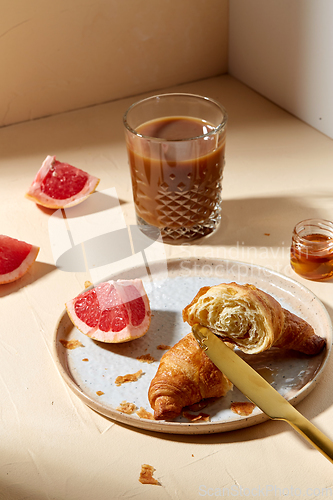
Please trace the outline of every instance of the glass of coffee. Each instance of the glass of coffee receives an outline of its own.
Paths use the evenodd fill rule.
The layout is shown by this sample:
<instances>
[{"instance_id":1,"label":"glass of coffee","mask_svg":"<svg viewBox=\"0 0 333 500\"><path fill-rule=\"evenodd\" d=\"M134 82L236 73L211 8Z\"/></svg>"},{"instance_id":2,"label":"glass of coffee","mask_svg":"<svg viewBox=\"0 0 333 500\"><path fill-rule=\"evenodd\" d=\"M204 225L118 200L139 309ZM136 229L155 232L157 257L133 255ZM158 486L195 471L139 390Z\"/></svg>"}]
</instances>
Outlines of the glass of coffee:
<instances>
[{"instance_id":1,"label":"glass of coffee","mask_svg":"<svg viewBox=\"0 0 333 500\"><path fill-rule=\"evenodd\" d=\"M223 172L225 161L225 149L227 114L224 108L217 102L209 98L185 93L173 93L153 96L134 103L124 115L124 122L134 201L138 225L145 234L153 239L157 239L161 236L165 243L185 243L212 234L218 226L221 218L221 192Z\"/></svg>"}]
</instances>

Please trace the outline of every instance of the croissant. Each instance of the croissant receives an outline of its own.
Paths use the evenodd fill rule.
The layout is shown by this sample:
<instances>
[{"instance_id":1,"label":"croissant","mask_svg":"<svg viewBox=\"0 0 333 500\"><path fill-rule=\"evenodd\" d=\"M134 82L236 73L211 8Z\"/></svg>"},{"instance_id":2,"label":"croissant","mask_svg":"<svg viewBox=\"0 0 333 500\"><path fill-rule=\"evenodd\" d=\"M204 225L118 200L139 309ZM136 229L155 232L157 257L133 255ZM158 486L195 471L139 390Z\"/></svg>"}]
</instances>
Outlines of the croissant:
<instances>
[{"instance_id":1,"label":"croissant","mask_svg":"<svg viewBox=\"0 0 333 500\"><path fill-rule=\"evenodd\" d=\"M311 326L305 321L282 307L273 297L252 285L240 285L236 283L221 284L214 286L201 288L190 304L183 309L183 320L191 326L198 323L209 328L216 334L224 339L237 345L242 352L253 354L262 352L273 346L281 348L296 350L309 355L314 355L320 352L325 344L325 340L316 334Z\"/></svg>"},{"instance_id":2,"label":"croissant","mask_svg":"<svg viewBox=\"0 0 333 500\"><path fill-rule=\"evenodd\" d=\"M172 419L180 415L183 408L199 402L203 399L221 397L225 395L233 386L232 384L210 360L199 346L192 333L189 333L163 355L161 359L159 367L155 376L151 382L148 393L148 398L151 406L154 411L154 418L157 420L161 419L168 420Z\"/></svg>"}]
</instances>

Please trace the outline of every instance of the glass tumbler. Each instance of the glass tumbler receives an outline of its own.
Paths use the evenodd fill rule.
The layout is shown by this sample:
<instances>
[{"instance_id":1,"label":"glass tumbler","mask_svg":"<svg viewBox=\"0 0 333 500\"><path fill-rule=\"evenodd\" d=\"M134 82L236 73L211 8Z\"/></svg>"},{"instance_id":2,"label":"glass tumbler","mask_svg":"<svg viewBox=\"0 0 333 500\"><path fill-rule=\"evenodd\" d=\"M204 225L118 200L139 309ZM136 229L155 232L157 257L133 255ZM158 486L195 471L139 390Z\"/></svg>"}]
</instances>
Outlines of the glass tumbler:
<instances>
[{"instance_id":1,"label":"glass tumbler","mask_svg":"<svg viewBox=\"0 0 333 500\"><path fill-rule=\"evenodd\" d=\"M133 104L126 112L123 119L125 128L126 142L130 168L134 201L138 226L145 234L153 239L157 239L161 236L164 242L174 244L188 242L212 234L217 228L221 219L221 198L222 182L225 159L226 128L228 116L224 107L212 99L196 95L180 93L172 93L149 97Z\"/></svg>"}]
</instances>

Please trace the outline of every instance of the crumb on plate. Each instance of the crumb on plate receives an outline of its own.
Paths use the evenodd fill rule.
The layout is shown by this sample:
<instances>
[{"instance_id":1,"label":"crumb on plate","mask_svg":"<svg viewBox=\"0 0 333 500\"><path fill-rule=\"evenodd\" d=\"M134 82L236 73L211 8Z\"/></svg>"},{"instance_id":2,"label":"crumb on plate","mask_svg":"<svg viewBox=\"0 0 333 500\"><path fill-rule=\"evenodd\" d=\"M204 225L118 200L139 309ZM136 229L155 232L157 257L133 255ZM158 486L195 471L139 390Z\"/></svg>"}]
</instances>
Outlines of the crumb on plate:
<instances>
[{"instance_id":1,"label":"crumb on plate","mask_svg":"<svg viewBox=\"0 0 333 500\"><path fill-rule=\"evenodd\" d=\"M136 409L136 405L133 403L128 402L125 400L120 403L120 405L115 409L123 413L128 414L133 414Z\"/></svg>"},{"instance_id":2,"label":"crumb on plate","mask_svg":"<svg viewBox=\"0 0 333 500\"><path fill-rule=\"evenodd\" d=\"M168 350L172 347L171 346L163 344L161 344L157 346L157 349L160 350Z\"/></svg>"},{"instance_id":3,"label":"crumb on plate","mask_svg":"<svg viewBox=\"0 0 333 500\"><path fill-rule=\"evenodd\" d=\"M212 398L214 397L210 398L203 399L197 403L192 404L185 408L185 411L189 410L192 411L196 412L201 410L210 404L214 402L220 398Z\"/></svg>"},{"instance_id":4,"label":"crumb on plate","mask_svg":"<svg viewBox=\"0 0 333 500\"><path fill-rule=\"evenodd\" d=\"M192 414L186 411L185 410L182 414L183 416L192 422L205 422L210 421L210 415L202 412L196 415L194 414Z\"/></svg>"},{"instance_id":5,"label":"crumb on plate","mask_svg":"<svg viewBox=\"0 0 333 500\"><path fill-rule=\"evenodd\" d=\"M102 391L96 391L96 393L99 397L100 396L104 395L104 392Z\"/></svg>"},{"instance_id":6,"label":"crumb on plate","mask_svg":"<svg viewBox=\"0 0 333 500\"><path fill-rule=\"evenodd\" d=\"M154 359L149 353L140 356L136 358L138 361L143 362L152 363L156 361L155 357Z\"/></svg>"},{"instance_id":7,"label":"crumb on plate","mask_svg":"<svg viewBox=\"0 0 333 500\"><path fill-rule=\"evenodd\" d=\"M121 386L124 382L125 383L136 381L142 376L143 372L141 369L140 370L133 374L127 374L123 376L119 376L115 379L115 383L117 386Z\"/></svg>"},{"instance_id":8,"label":"crumb on plate","mask_svg":"<svg viewBox=\"0 0 333 500\"><path fill-rule=\"evenodd\" d=\"M141 418L143 418L151 420L155 420L154 415L146 410L142 407L140 407L140 409L135 413Z\"/></svg>"},{"instance_id":9,"label":"crumb on plate","mask_svg":"<svg viewBox=\"0 0 333 500\"><path fill-rule=\"evenodd\" d=\"M253 411L256 405L250 402L233 402L230 407L233 412L241 416L249 416Z\"/></svg>"},{"instance_id":10,"label":"crumb on plate","mask_svg":"<svg viewBox=\"0 0 333 500\"><path fill-rule=\"evenodd\" d=\"M78 340L71 340L59 339L60 343L67 349L75 349L79 347L84 347L84 345Z\"/></svg>"}]
</instances>

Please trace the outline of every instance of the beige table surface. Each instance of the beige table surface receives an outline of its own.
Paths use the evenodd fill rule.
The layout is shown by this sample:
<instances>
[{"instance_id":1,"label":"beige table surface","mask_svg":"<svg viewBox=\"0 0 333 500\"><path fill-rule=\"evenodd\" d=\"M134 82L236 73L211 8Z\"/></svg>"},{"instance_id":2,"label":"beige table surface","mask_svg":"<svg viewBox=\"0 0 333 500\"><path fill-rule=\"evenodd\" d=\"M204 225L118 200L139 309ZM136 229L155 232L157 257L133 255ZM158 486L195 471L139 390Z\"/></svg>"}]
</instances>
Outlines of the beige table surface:
<instances>
[{"instance_id":1,"label":"beige table surface","mask_svg":"<svg viewBox=\"0 0 333 500\"><path fill-rule=\"evenodd\" d=\"M192 499L222 496L230 496L322 498L333 496L333 465L309 445L284 422L270 421L241 430L210 435L183 436L162 434L139 430L118 424L91 410L65 384L54 362L52 347L55 326L67 300L79 293L90 278L89 272L65 272L55 267L48 228L52 211L42 209L23 196L47 154L52 154L99 177L98 191L116 188L126 224L134 224L134 215L130 180L122 126L122 114L136 97L0 129L0 209L1 233L41 246L37 261L25 278L0 288L1 327L0 332L0 449L0 499L28 499L35 500ZM297 221L310 217L333 218L333 141L228 76L222 76L169 89L208 95L223 103L229 114L225 173L223 184L223 214L221 226L212 237L189 247L165 246L167 258L188 256L238 260L262 265L296 280L316 294L333 318L333 282L309 282L296 275L289 266L289 248L292 228ZM333 359L330 359L317 387L296 407L333 440ZM138 480L142 463L153 465L160 486L142 485Z\"/></svg>"}]
</instances>

